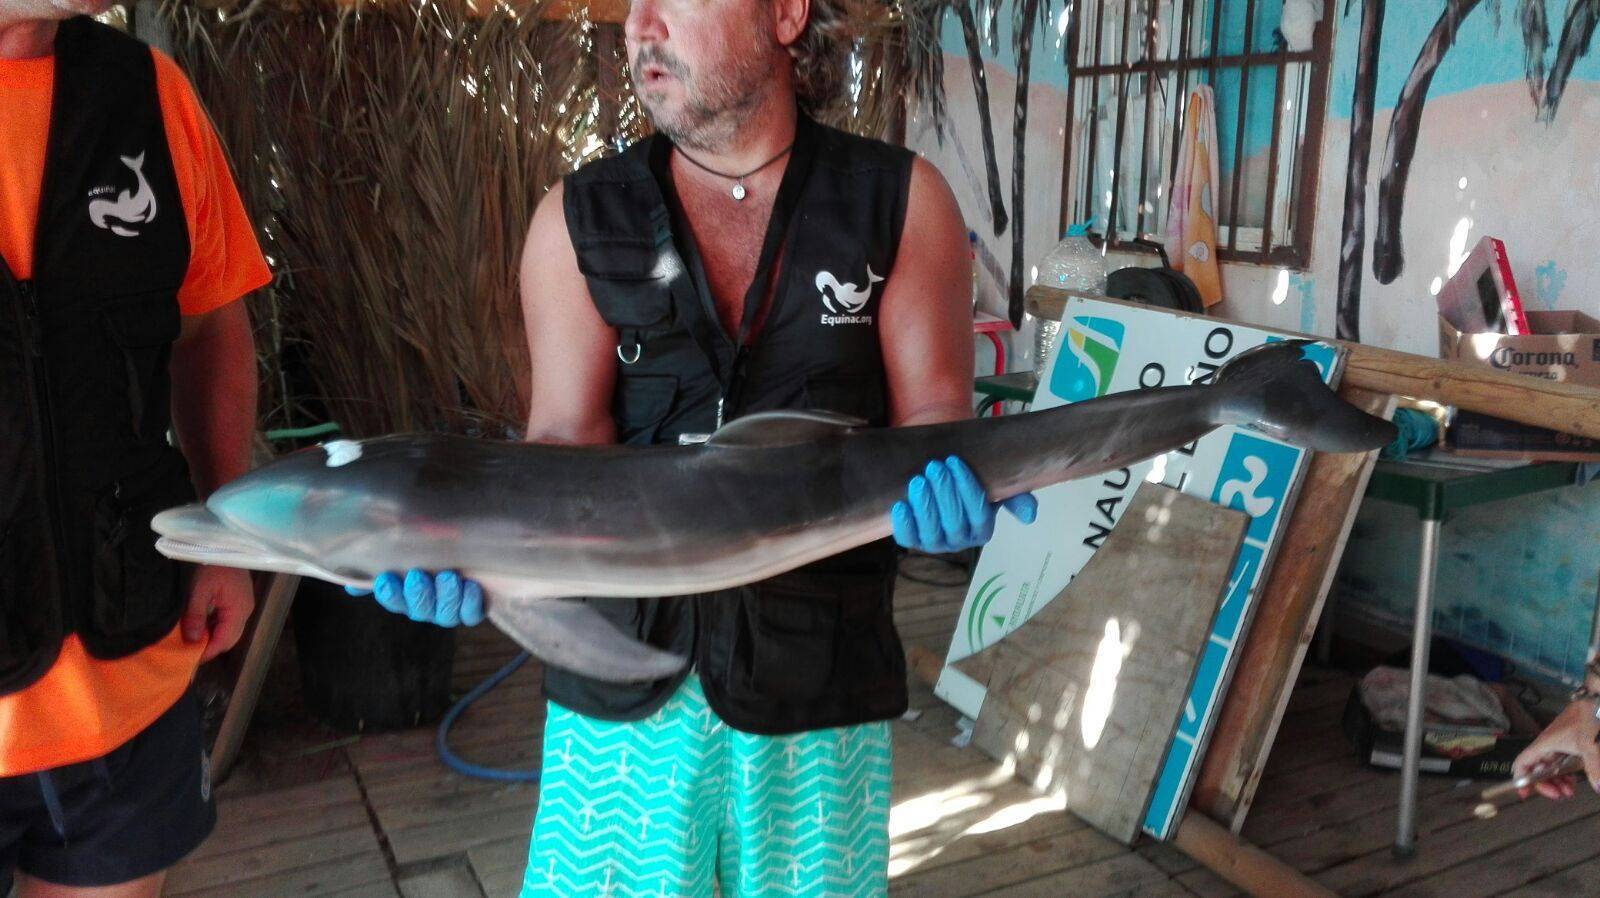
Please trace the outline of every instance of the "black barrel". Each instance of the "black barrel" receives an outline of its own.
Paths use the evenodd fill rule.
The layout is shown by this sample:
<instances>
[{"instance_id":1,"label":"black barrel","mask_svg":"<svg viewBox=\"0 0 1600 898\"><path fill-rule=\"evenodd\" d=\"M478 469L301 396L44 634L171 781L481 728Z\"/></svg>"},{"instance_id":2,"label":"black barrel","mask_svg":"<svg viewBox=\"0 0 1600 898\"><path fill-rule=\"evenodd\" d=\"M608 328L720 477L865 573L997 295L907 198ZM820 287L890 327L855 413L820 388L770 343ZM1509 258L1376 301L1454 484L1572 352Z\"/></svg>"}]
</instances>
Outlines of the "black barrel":
<instances>
[{"instance_id":1,"label":"black barrel","mask_svg":"<svg viewBox=\"0 0 1600 898\"><path fill-rule=\"evenodd\" d=\"M455 647L454 630L417 622L382 609L372 597L351 597L339 586L308 578L301 581L294 605L294 629L306 709L323 722L341 730L365 732L410 728L438 721L450 704L450 679Z\"/></svg>"}]
</instances>

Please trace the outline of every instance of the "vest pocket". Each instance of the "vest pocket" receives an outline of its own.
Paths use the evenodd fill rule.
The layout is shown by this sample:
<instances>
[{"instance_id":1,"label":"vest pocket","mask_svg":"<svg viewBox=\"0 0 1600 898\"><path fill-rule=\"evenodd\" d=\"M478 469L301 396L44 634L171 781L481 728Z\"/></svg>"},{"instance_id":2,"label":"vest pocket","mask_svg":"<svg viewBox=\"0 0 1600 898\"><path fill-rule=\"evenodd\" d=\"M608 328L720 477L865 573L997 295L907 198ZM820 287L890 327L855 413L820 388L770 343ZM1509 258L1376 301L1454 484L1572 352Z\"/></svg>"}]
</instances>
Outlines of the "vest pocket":
<instances>
[{"instance_id":1,"label":"vest pocket","mask_svg":"<svg viewBox=\"0 0 1600 898\"><path fill-rule=\"evenodd\" d=\"M114 657L160 636L151 630L169 627L181 611L183 603L179 565L158 552L150 522L156 513L191 499L184 483L180 486L163 479L149 489L134 491L118 480L95 497L93 512L92 597L87 616L86 643Z\"/></svg>"},{"instance_id":2,"label":"vest pocket","mask_svg":"<svg viewBox=\"0 0 1600 898\"><path fill-rule=\"evenodd\" d=\"M644 330L669 325L672 319L673 305L667 282L661 277L664 250L651 241L590 239L577 246L578 267L587 280L592 299L603 319L612 327Z\"/></svg>"},{"instance_id":3,"label":"vest pocket","mask_svg":"<svg viewBox=\"0 0 1600 898\"><path fill-rule=\"evenodd\" d=\"M821 583L810 582L804 573L780 576L755 587L753 596L742 603L744 613L748 615L749 681L756 695L784 701L803 702L816 700L826 692L833 677L836 639L839 629L841 596ZM732 657L737 660L743 653L736 650Z\"/></svg>"},{"instance_id":4,"label":"vest pocket","mask_svg":"<svg viewBox=\"0 0 1600 898\"><path fill-rule=\"evenodd\" d=\"M726 672L730 693L757 700L766 699L803 704L858 695L889 694L904 687L903 651L892 620L893 567L884 564L893 557L885 543L872 543L738 590L737 607L727 612L732 623Z\"/></svg>"},{"instance_id":5,"label":"vest pocket","mask_svg":"<svg viewBox=\"0 0 1600 898\"><path fill-rule=\"evenodd\" d=\"M132 436L139 442L149 444L164 442L169 415L164 407L170 398L167 370L170 359L171 344L177 339L181 330L181 320L174 294L165 291L118 298L104 308L106 330L121 353L124 382Z\"/></svg>"},{"instance_id":6,"label":"vest pocket","mask_svg":"<svg viewBox=\"0 0 1600 898\"><path fill-rule=\"evenodd\" d=\"M678 386L678 379L671 375L624 375L619 377L614 393L612 413L618 429L618 442L629 444L648 444L656 441L663 423L671 410Z\"/></svg>"},{"instance_id":7,"label":"vest pocket","mask_svg":"<svg viewBox=\"0 0 1600 898\"><path fill-rule=\"evenodd\" d=\"M8 521L0 520L0 695L22 688L42 676L56 655L63 632L62 609L54 596L56 571L48 565L47 521L39 516L19 513Z\"/></svg>"},{"instance_id":8,"label":"vest pocket","mask_svg":"<svg viewBox=\"0 0 1600 898\"><path fill-rule=\"evenodd\" d=\"M0 520L0 681L7 680L14 670L19 669L38 647L29 636L23 618L31 610L27 604L35 605L34 613L49 600L46 596L30 595L27 573L39 565L40 559L26 557L19 549L21 540L13 537L21 532L13 523ZM28 526L39 526L38 522L29 522ZM23 596L29 596L26 605Z\"/></svg>"},{"instance_id":9,"label":"vest pocket","mask_svg":"<svg viewBox=\"0 0 1600 898\"><path fill-rule=\"evenodd\" d=\"M893 580L875 576L859 578L851 597L845 603L836 649L841 665L847 665L852 672L852 681L841 685L841 690L852 693L877 694L903 688L905 679L904 650L894 624L892 608Z\"/></svg>"}]
</instances>

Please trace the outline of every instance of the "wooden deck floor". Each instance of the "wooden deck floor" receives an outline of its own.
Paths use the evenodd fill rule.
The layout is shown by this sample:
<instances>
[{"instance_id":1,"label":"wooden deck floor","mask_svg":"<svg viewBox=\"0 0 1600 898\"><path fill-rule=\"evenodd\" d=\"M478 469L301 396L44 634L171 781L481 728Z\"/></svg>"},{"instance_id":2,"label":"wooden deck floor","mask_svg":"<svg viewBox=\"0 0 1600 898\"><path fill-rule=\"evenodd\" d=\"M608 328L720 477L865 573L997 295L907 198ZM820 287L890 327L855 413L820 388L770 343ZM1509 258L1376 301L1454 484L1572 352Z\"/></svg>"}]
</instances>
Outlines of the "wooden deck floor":
<instances>
[{"instance_id":1,"label":"wooden deck floor","mask_svg":"<svg viewBox=\"0 0 1600 898\"><path fill-rule=\"evenodd\" d=\"M447 771L434 756L432 729L344 739L303 725L253 731L246 763L219 791L219 827L208 843L171 873L166 894L177 896L508 896L519 889L536 796L535 787L474 781ZM1593 894L1600 879L1600 801L1586 795L1565 804L1533 801L1507 809L1490 823L1472 820L1476 786L1435 778L1423 780L1419 855L1401 862L1390 855L1398 777L1359 766L1336 724L1352 680L1338 672L1308 671L1298 685L1244 835L1344 895L1571 896ZM918 684L911 700L920 717L895 723L890 892L897 896L1223 896L1238 892L1170 847L1153 843L1127 849L1035 797L975 749L953 746L957 715ZM451 739L458 753L479 763L526 766L536 761L542 718L537 665L529 664L463 715ZM965 590L902 582L896 608L907 642L944 648ZM486 626L461 634L455 682L462 692L509 659L514 647ZM934 562L918 561L914 572L949 581L957 573Z\"/></svg>"}]
</instances>

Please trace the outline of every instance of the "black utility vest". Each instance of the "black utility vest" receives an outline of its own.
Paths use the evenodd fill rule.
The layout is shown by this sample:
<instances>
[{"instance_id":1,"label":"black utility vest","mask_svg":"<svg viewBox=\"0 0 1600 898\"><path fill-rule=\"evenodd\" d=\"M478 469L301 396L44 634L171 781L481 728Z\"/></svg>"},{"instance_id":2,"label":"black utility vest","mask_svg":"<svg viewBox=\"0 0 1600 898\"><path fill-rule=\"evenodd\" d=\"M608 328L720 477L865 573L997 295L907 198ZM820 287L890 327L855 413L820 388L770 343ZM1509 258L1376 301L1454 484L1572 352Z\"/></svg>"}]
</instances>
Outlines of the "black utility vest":
<instances>
[{"instance_id":1,"label":"black utility vest","mask_svg":"<svg viewBox=\"0 0 1600 898\"><path fill-rule=\"evenodd\" d=\"M757 411L824 408L884 426L889 422L878 314L883 285L895 260L905 213L913 157L908 151L820 126L802 115L755 281L763 284L782 238L783 260L765 322L745 353L718 320L702 266L669 181L670 142L659 136L648 138L621 155L586 166L565 180L565 216L580 267L600 315L620 332L613 411L620 443L677 444L681 435L705 434L717 427L719 403L724 421ZM621 631L692 657L711 707L724 722L747 733L782 734L891 718L907 706L904 653L891 616L896 557L891 543L880 541L750 586L705 595L654 600L590 599ZM545 692L555 703L610 721L642 719L661 707L685 677L622 687L547 668ZM746 305L759 303L757 288Z\"/></svg>"},{"instance_id":2,"label":"black utility vest","mask_svg":"<svg viewBox=\"0 0 1600 898\"><path fill-rule=\"evenodd\" d=\"M177 567L156 552L149 522L154 512L194 499L184 460L168 443L170 347L181 329L177 292L188 267L190 243L163 122L149 47L81 16L59 25L50 128L31 279L20 282L0 259L0 503L0 694L14 692L37 680L53 664L66 634L76 633L95 658L120 658L157 641L176 625L184 604Z\"/></svg>"}]
</instances>

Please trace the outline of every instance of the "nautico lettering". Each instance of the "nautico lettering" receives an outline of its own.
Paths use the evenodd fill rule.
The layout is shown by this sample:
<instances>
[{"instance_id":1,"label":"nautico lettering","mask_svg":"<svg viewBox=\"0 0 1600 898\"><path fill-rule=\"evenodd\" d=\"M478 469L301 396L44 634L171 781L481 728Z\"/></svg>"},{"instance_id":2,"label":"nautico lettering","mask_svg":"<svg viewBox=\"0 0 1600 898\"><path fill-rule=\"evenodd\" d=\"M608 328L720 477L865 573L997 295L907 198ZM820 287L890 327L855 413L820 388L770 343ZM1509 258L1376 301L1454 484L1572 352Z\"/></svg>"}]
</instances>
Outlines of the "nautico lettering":
<instances>
[{"instance_id":1,"label":"nautico lettering","mask_svg":"<svg viewBox=\"0 0 1600 898\"><path fill-rule=\"evenodd\" d=\"M1126 491L1131 482L1131 468L1125 467L1109 475L1103 482L1104 487L1114 492L1110 495L1098 500L1094 504L1100 515L1100 520L1090 520L1091 533L1082 540L1085 546L1098 549L1109 534L1116 519L1117 508L1126 497Z\"/></svg>"}]
</instances>

